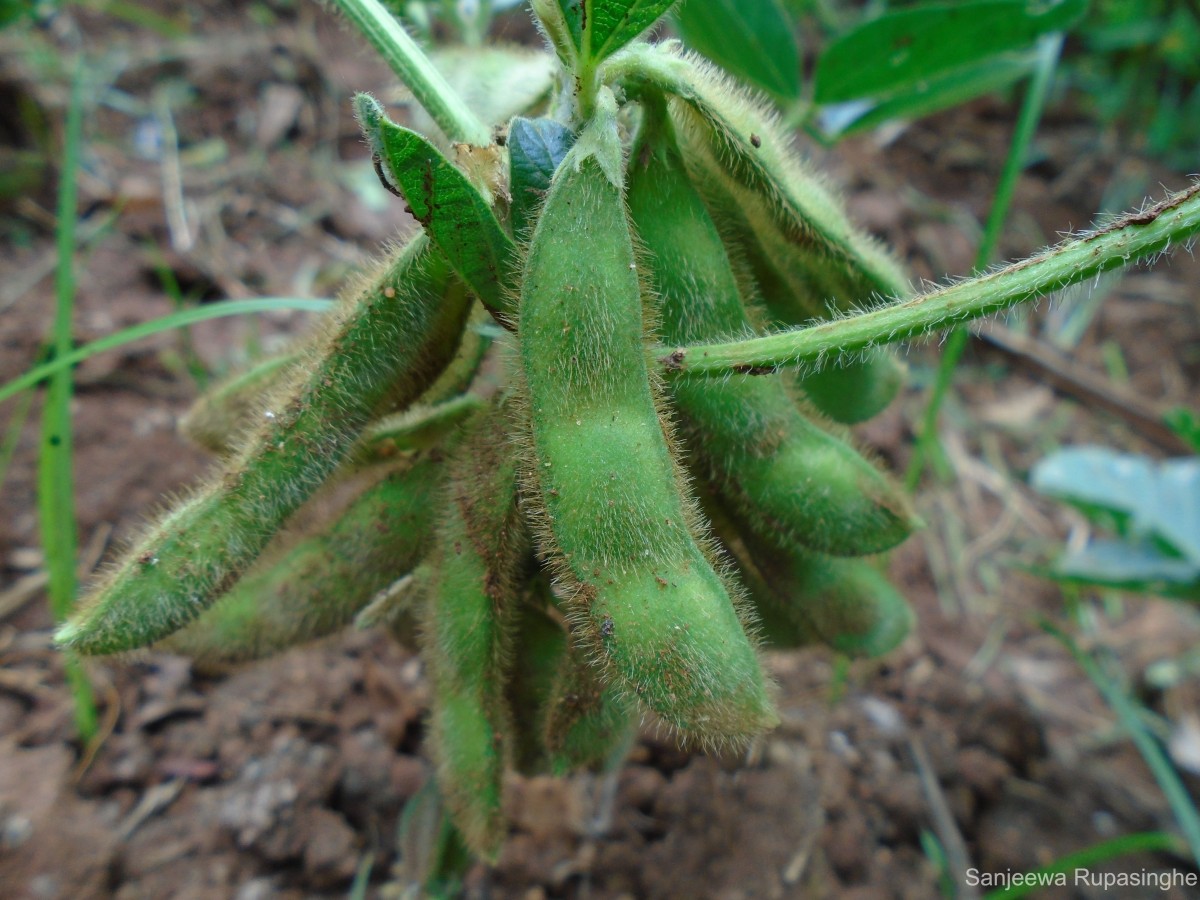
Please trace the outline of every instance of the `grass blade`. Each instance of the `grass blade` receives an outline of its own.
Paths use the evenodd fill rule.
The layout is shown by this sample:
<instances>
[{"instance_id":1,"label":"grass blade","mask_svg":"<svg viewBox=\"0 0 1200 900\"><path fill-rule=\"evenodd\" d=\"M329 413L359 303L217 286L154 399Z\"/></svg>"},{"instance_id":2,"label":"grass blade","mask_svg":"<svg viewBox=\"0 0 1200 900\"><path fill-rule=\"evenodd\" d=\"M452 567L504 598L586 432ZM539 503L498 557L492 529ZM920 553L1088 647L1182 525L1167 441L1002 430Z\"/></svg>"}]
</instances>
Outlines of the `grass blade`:
<instances>
[{"instance_id":1,"label":"grass blade","mask_svg":"<svg viewBox=\"0 0 1200 900\"><path fill-rule=\"evenodd\" d=\"M1042 889L1044 884L1053 884L1055 875L1060 873L1069 875L1079 868L1086 869L1121 856L1137 853L1178 853L1181 849L1179 840L1174 836L1164 832L1144 832L1121 836L1064 856L1047 865L1026 873L1022 884L991 891L984 895L983 900L1017 900Z\"/></svg>"},{"instance_id":2,"label":"grass blade","mask_svg":"<svg viewBox=\"0 0 1200 900\"><path fill-rule=\"evenodd\" d=\"M73 488L73 447L70 405L73 388L71 369L62 366L50 378L42 414L37 486L38 517L48 577L49 600L55 621L62 622L72 610L76 591L77 526ZM66 123L56 231L57 265L55 280L56 304L51 343L55 357L70 352L72 340L72 318L76 288L75 275L77 176L82 138L83 89L86 69L80 60L73 78ZM75 722L82 740L90 741L98 731L95 703L86 674L75 657L69 655L64 662L75 703Z\"/></svg>"},{"instance_id":3,"label":"grass blade","mask_svg":"<svg viewBox=\"0 0 1200 900\"><path fill-rule=\"evenodd\" d=\"M1072 655L1100 692L1115 713L1154 776L1165 796L1195 861L1200 865L1200 815L1179 775L1158 742L1145 725L1140 707L1123 688L1105 669L1100 660L1082 650L1072 637L1048 622L1042 621L1041 627L1060 642Z\"/></svg>"},{"instance_id":4,"label":"grass blade","mask_svg":"<svg viewBox=\"0 0 1200 900\"><path fill-rule=\"evenodd\" d=\"M75 349L56 354L53 360L35 367L22 375L0 386L0 402L55 375L96 354L166 331L208 320L231 316L253 314L283 309L322 312L330 309L333 302L325 299L297 298L259 298L246 300L232 300L183 310L121 330Z\"/></svg>"}]
</instances>

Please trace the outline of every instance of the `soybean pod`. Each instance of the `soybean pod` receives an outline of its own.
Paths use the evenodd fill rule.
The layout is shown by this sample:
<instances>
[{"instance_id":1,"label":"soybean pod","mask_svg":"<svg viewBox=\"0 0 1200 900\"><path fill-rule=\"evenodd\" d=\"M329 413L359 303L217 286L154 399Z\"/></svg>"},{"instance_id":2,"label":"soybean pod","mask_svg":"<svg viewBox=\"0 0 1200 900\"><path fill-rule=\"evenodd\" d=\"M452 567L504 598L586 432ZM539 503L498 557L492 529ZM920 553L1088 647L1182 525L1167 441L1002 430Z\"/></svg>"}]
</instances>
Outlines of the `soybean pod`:
<instances>
[{"instance_id":1,"label":"soybean pod","mask_svg":"<svg viewBox=\"0 0 1200 900\"><path fill-rule=\"evenodd\" d=\"M796 325L857 309L877 301L908 296L909 284L902 270L877 241L852 226L838 197L796 157L776 115L702 58L659 47L640 46L612 65L635 89L661 91L671 95L671 114L679 126L688 166L709 195L721 198L721 217L729 223L729 237L744 244L749 256L759 256L772 276L760 286L771 316L781 324ZM838 421L857 422L877 413L892 399L903 375L888 351L874 349L805 377L812 380L810 395L823 413Z\"/></svg>"},{"instance_id":2,"label":"soybean pod","mask_svg":"<svg viewBox=\"0 0 1200 900\"><path fill-rule=\"evenodd\" d=\"M567 634L561 619L550 612L550 589L546 575L539 573L532 578L518 607L514 620L513 646L520 649L512 654L504 677L505 693L513 725L512 762L518 772L528 775L545 773L550 767L544 741L545 723L549 699L567 647Z\"/></svg>"},{"instance_id":3,"label":"soybean pod","mask_svg":"<svg viewBox=\"0 0 1200 900\"><path fill-rule=\"evenodd\" d=\"M890 548L906 538L916 518L902 489L849 446L800 414L780 374L734 376L726 380L678 377L670 381L671 394L683 418L689 447L698 455L723 494L758 530L784 545L798 541L816 550L842 555L860 555ZM643 98L645 113L629 169L628 199L631 219L649 258L650 279L658 297L663 339L672 344L700 343L750 331L751 325L739 293L739 286L719 234L685 168L662 98L650 93Z\"/></svg>"},{"instance_id":4,"label":"soybean pod","mask_svg":"<svg viewBox=\"0 0 1200 900\"><path fill-rule=\"evenodd\" d=\"M503 417L497 410L474 418L448 465L448 500L428 569L422 640L433 692L428 731L440 789L455 824L474 853L493 860L499 852L505 833L502 802L505 745L513 730L504 693L504 681L515 615L517 565L521 558L523 532L517 512L515 459L502 431Z\"/></svg>"},{"instance_id":5,"label":"soybean pod","mask_svg":"<svg viewBox=\"0 0 1200 900\"><path fill-rule=\"evenodd\" d=\"M755 572L745 580L762 621L764 638L769 646L792 647L817 642L852 656L878 657L895 649L911 631L915 617L908 603L871 560L828 557L799 546L781 550L751 536L748 546L749 559L742 572Z\"/></svg>"},{"instance_id":6,"label":"soybean pod","mask_svg":"<svg viewBox=\"0 0 1200 900\"><path fill-rule=\"evenodd\" d=\"M596 114L555 173L525 260L519 306L520 355L526 386L531 449L528 483L539 544L569 596L566 602L575 635L595 659L605 680L638 700L685 736L703 740L744 740L777 722L758 659L729 591L692 531L697 517L684 498L683 475L673 459L645 360L642 293L622 192L622 159L613 94L602 88Z\"/></svg>"},{"instance_id":7,"label":"soybean pod","mask_svg":"<svg viewBox=\"0 0 1200 900\"><path fill-rule=\"evenodd\" d=\"M284 385L296 377L299 365L306 361L302 346L289 348L259 361L246 369L221 381L198 398L179 423L179 431L200 446L222 456L236 454L267 409L265 404L278 394ZM462 337L457 355L419 400L426 405L438 404L464 392L474 378L492 341L490 330L495 328L485 307L477 304ZM460 291L457 280L446 282L448 291ZM378 282L374 285L381 291L390 289L386 282ZM447 302L456 302L452 296Z\"/></svg>"},{"instance_id":8,"label":"soybean pod","mask_svg":"<svg viewBox=\"0 0 1200 900\"><path fill-rule=\"evenodd\" d=\"M162 648L193 657L201 665L227 664L256 659L297 644L331 634L349 623L374 595L411 570L427 550L442 466L433 453L422 458L384 465L362 474L371 479L321 532L284 542L276 553L269 548L257 565L196 621L167 638Z\"/></svg>"},{"instance_id":9,"label":"soybean pod","mask_svg":"<svg viewBox=\"0 0 1200 900\"><path fill-rule=\"evenodd\" d=\"M915 617L906 600L871 560L830 557L796 544L785 546L766 538L711 493L705 496L704 508L721 543L738 563L739 573L758 614L764 643L770 647L786 649L820 643L849 655L875 657L893 650L910 632Z\"/></svg>"},{"instance_id":10,"label":"soybean pod","mask_svg":"<svg viewBox=\"0 0 1200 900\"><path fill-rule=\"evenodd\" d=\"M852 227L841 203L825 183L800 162L792 151L790 139L779 123L778 116L701 57L661 46L634 47L619 61L614 59L609 76L626 75L631 86L646 85L672 96L671 113L681 127L688 152L703 153L729 178L727 184L748 201L747 216L756 232L774 231L791 249L791 253L807 258L813 281L828 281L829 287L818 292L848 307L874 296L897 298L908 293L908 282L901 269L876 240ZM846 296L840 286L854 284L853 292Z\"/></svg>"},{"instance_id":11,"label":"soybean pod","mask_svg":"<svg viewBox=\"0 0 1200 900\"><path fill-rule=\"evenodd\" d=\"M736 254L750 278L749 294L753 296L761 324L767 328L784 328L808 325L831 316L832 309L824 302L814 302L817 296L796 271L786 271L786 267L763 251L748 228L738 227L744 220L742 212L699 166L693 162L692 173L703 180L706 203L719 211L725 224L722 236ZM870 419L888 406L904 384L905 372L889 349L872 348L847 359L837 359L813 370L807 369L795 375L796 382L816 409L836 422L854 424Z\"/></svg>"},{"instance_id":12,"label":"soybean pod","mask_svg":"<svg viewBox=\"0 0 1200 900\"><path fill-rule=\"evenodd\" d=\"M279 390L279 386L290 377L295 365L302 360L302 354L293 349L261 359L245 370L223 380L202 395L179 421L179 431L199 446L216 454L226 456L236 453L247 431L253 428L257 416L261 415L263 400Z\"/></svg>"},{"instance_id":13,"label":"soybean pod","mask_svg":"<svg viewBox=\"0 0 1200 900\"><path fill-rule=\"evenodd\" d=\"M595 666L587 659L583 648L572 644L544 577L536 576L527 597L519 606L514 642L521 652L514 654L504 683L513 721L515 766L526 774L545 772L564 775L580 769L607 770L620 763L635 736L638 718L636 706L611 685L604 685Z\"/></svg>"},{"instance_id":14,"label":"soybean pod","mask_svg":"<svg viewBox=\"0 0 1200 900\"><path fill-rule=\"evenodd\" d=\"M595 666L590 663L583 648L566 641L551 686L542 723L542 737L551 774L562 775L581 770L610 771L620 765L635 738L638 721L636 706L614 685L605 684Z\"/></svg>"},{"instance_id":15,"label":"soybean pod","mask_svg":"<svg viewBox=\"0 0 1200 900\"><path fill-rule=\"evenodd\" d=\"M446 259L419 234L372 278L344 301L311 344L295 378L265 405L260 427L230 464L157 523L103 576L77 612L58 632L57 641L82 653L115 653L154 643L192 621L234 584L288 517L338 468L370 420L384 411L408 405L427 389L455 354L469 305L466 290L456 283Z\"/></svg>"}]
</instances>

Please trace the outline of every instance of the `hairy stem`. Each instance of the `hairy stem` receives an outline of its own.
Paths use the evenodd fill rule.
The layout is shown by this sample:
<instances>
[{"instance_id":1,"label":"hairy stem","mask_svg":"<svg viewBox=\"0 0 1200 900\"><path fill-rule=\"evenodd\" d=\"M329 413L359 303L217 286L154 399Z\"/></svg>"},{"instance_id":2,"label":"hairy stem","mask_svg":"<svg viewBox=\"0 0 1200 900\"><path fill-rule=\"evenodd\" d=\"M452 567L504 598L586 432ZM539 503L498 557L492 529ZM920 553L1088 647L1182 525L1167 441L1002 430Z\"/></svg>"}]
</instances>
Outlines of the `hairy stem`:
<instances>
[{"instance_id":1,"label":"hairy stem","mask_svg":"<svg viewBox=\"0 0 1200 900\"><path fill-rule=\"evenodd\" d=\"M388 64L450 140L481 146L489 145L492 141L491 131L468 107L415 42L384 7L376 0L335 0L336 4Z\"/></svg>"},{"instance_id":2,"label":"hairy stem","mask_svg":"<svg viewBox=\"0 0 1200 900\"><path fill-rule=\"evenodd\" d=\"M853 359L859 350L913 337L956 323L991 314L1040 297L1127 264L1163 252L1171 245L1200 234L1200 181L1190 187L1138 212L1130 213L1085 236L1068 241L1027 260L869 312L801 329L745 340L672 349L659 347L653 350L660 366L669 372L714 375L736 372L766 372L783 366L816 365Z\"/></svg>"}]
</instances>

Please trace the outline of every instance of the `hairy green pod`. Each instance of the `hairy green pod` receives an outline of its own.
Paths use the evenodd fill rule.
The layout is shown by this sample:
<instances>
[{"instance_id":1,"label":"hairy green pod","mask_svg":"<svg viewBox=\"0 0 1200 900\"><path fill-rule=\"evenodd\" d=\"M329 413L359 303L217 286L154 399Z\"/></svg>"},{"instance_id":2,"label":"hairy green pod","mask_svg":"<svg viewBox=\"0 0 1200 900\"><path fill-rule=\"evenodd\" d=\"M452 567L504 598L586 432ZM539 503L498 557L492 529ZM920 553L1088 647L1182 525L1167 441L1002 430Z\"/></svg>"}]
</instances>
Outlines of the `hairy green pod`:
<instances>
[{"instance_id":1,"label":"hairy green pod","mask_svg":"<svg viewBox=\"0 0 1200 900\"><path fill-rule=\"evenodd\" d=\"M550 696L567 647L567 636L563 622L548 612L550 589L545 577L538 575L527 587L526 595L518 605L513 627L513 646L520 649L511 655L504 680L506 698L513 727L511 746L512 764L522 775L544 774L550 767L544 740L546 713Z\"/></svg>"},{"instance_id":2,"label":"hairy green pod","mask_svg":"<svg viewBox=\"0 0 1200 900\"><path fill-rule=\"evenodd\" d=\"M296 367L305 361L303 349L291 348L267 358L215 385L198 398L179 423L179 430L200 446L222 456L228 456L237 452L266 409L266 403L297 373ZM497 329L485 307L477 304L472 313L470 326L464 330L457 355L420 399L423 405L430 406L439 404L465 391L477 373ZM462 292L457 282L447 282L449 291ZM385 290L387 285L381 282L377 287ZM456 302L452 296L447 302Z\"/></svg>"},{"instance_id":3,"label":"hairy green pod","mask_svg":"<svg viewBox=\"0 0 1200 900\"><path fill-rule=\"evenodd\" d=\"M902 489L850 447L803 416L793 401L780 374L726 378L674 378L669 390L683 416L689 446L704 462L725 497L764 534L785 545L798 541L816 550L842 555L860 555L888 549L908 537L916 518ZM751 326L741 299L738 284L717 229L685 169L662 105L649 98L628 174L629 213L651 263L651 279L660 301L663 340L674 344L700 343L750 331Z\"/></svg>"},{"instance_id":4,"label":"hairy green pod","mask_svg":"<svg viewBox=\"0 0 1200 900\"><path fill-rule=\"evenodd\" d=\"M388 465L346 505L334 521L317 533L286 542L275 553L269 547L258 564L194 622L162 641L163 649L193 657L203 665L236 663L260 658L303 642L328 635L347 625L374 596L416 565L428 548L442 466L434 457Z\"/></svg>"},{"instance_id":5,"label":"hairy green pod","mask_svg":"<svg viewBox=\"0 0 1200 900\"><path fill-rule=\"evenodd\" d=\"M419 402L428 406L437 405L461 395L472 386L496 338L505 332L498 328L487 308L475 303L461 337L458 352L441 374L421 397Z\"/></svg>"},{"instance_id":6,"label":"hairy green pod","mask_svg":"<svg viewBox=\"0 0 1200 900\"><path fill-rule=\"evenodd\" d=\"M867 560L837 558L813 552L797 544L783 547L761 535L738 516L730 513L720 500L709 495L704 507L721 542L737 561L743 582L760 618L763 640L769 646L786 649L821 643L849 655L875 657L886 654L900 644L911 629L915 618L906 600L876 567Z\"/></svg>"},{"instance_id":7,"label":"hairy green pod","mask_svg":"<svg viewBox=\"0 0 1200 900\"><path fill-rule=\"evenodd\" d=\"M638 718L636 706L617 687L605 683L596 667L586 657L586 651L568 640L564 644L558 667L551 684L542 725L542 735L550 773L563 776L579 770L609 771L619 766L626 756L636 735Z\"/></svg>"},{"instance_id":8,"label":"hairy green pod","mask_svg":"<svg viewBox=\"0 0 1200 900\"><path fill-rule=\"evenodd\" d=\"M762 285L763 297L776 321L793 326L870 305L875 300L906 297L911 292L905 273L877 241L852 226L835 194L792 153L790 138L767 105L748 94L703 58L659 46L633 48L620 65L633 84L646 84L672 95L671 112L679 126L688 166L707 192L726 197L720 217L739 227L751 254L760 254L773 273ZM896 361L885 351L874 349L857 362L819 374L810 395L821 411L838 421L857 422L876 414L892 397L902 377ZM830 390L828 384L843 375L855 382L848 390Z\"/></svg>"},{"instance_id":9,"label":"hairy green pod","mask_svg":"<svg viewBox=\"0 0 1200 900\"><path fill-rule=\"evenodd\" d=\"M472 415L487 405L481 397L466 392L475 381L495 337L502 333L484 306L476 304L461 338L458 353L438 378L422 395L417 402L402 411L390 413L376 420L364 432L347 467L371 465L405 451L429 449L441 443Z\"/></svg>"},{"instance_id":10,"label":"hairy green pod","mask_svg":"<svg viewBox=\"0 0 1200 900\"><path fill-rule=\"evenodd\" d=\"M706 169L702 162L692 161L691 172L701 180L706 203L719 212L725 225L723 237L736 253L751 281L748 293L753 296L760 311L760 324L767 327L791 327L808 325L832 315L833 311L808 280L806 273L786 264L791 262L784 251L784 265L779 265L766 254L746 221L743 209L718 182L723 179ZM905 379L904 369L890 350L874 348L863 352L856 358L798 374L797 382L818 410L835 421L852 424L868 420L887 407L902 387Z\"/></svg>"},{"instance_id":11,"label":"hairy green pod","mask_svg":"<svg viewBox=\"0 0 1200 900\"><path fill-rule=\"evenodd\" d=\"M706 154L712 161L711 169L727 173L729 188L752 202L746 214L757 234L775 234L790 250L771 245L772 256L806 258L811 280L818 285L829 279L831 290L817 288L817 296L835 300L845 309L872 297L899 298L909 294L908 278L879 242L852 227L839 200L820 178L803 166L793 153L789 136L767 104L750 95L716 67L695 54L683 54L670 45L634 47L620 63L620 70L633 83L649 84L675 98L670 106L687 146L688 156Z\"/></svg>"},{"instance_id":12,"label":"hairy green pod","mask_svg":"<svg viewBox=\"0 0 1200 900\"><path fill-rule=\"evenodd\" d=\"M635 735L638 718L637 707L611 685L605 685L581 648L572 645L545 579L538 577L520 607L514 629L514 645L521 650L513 656L506 680L506 694L512 715L514 764L524 774L546 773L565 774L582 769L606 770L622 762Z\"/></svg>"},{"instance_id":13,"label":"hairy green pod","mask_svg":"<svg viewBox=\"0 0 1200 900\"><path fill-rule=\"evenodd\" d=\"M786 551L759 543L751 553L762 578L747 580L763 624L764 640L770 645L792 647L817 642L853 656L878 657L895 649L911 631L915 616L904 597L875 566L866 560L833 558L798 548Z\"/></svg>"},{"instance_id":14,"label":"hairy green pod","mask_svg":"<svg viewBox=\"0 0 1200 900\"><path fill-rule=\"evenodd\" d=\"M516 600L515 575L522 548L522 532L516 504L516 464L503 433L500 414L478 416L448 465L449 501L430 562L423 630L423 647L434 692L428 731L440 789L454 821L473 851L492 860L499 852L505 833L503 806L504 739L512 732L504 696L504 679Z\"/></svg>"},{"instance_id":15,"label":"hairy green pod","mask_svg":"<svg viewBox=\"0 0 1200 900\"><path fill-rule=\"evenodd\" d=\"M252 428L257 415L261 415L264 398L268 397L289 377L295 365L302 361L303 355L294 349L261 359L245 370L221 381L203 394L179 421L179 431L199 446L221 456L227 456L236 453L248 428Z\"/></svg>"},{"instance_id":16,"label":"hairy green pod","mask_svg":"<svg viewBox=\"0 0 1200 900\"><path fill-rule=\"evenodd\" d=\"M527 388L531 442L530 481L542 547L571 596L567 604L578 638L588 646L608 682L633 695L684 736L713 740L744 740L777 722L758 660L727 589L691 532L692 515L683 499L682 478L665 439L644 356L641 287L622 195L622 164L614 97L604 88L598 112L556 172L527 254L521 289L519 324L520 355Z\"/></svg>"},{"instance_id":17,"label":"hairy green pod","mask_svg":"<svg viewBox=\"0 0 1200 900\"><path fill-rule=\"evenodd\" d=\"M835 421L849 425L867 421L884 410L891 403L905 383L905 369L890 351L877 348L865 352L861 358L842 364L831 364L817 371L806 374L798 379L798 383L816 409Z\"/></svg>"},{"instance_id":18,"label":"hairy green pod","mask_svg":"<svg viewBox=\"0 0 1200 900\"><path fill-rule=\"evenodd\" d=\"M455 354L469 306L466 289L450 290L454 277L444 257L421 235L412 240L379 274L339 307L312 345L296 379L267 406L262 425L227 468L153 526L100 581L77 612L58 632L57 641L82 653L115 653L151 644L188 624L231 587L290 515L338 468L370 420L383 412L412 402L427 389Z\"/></svg>"}]
</instances>

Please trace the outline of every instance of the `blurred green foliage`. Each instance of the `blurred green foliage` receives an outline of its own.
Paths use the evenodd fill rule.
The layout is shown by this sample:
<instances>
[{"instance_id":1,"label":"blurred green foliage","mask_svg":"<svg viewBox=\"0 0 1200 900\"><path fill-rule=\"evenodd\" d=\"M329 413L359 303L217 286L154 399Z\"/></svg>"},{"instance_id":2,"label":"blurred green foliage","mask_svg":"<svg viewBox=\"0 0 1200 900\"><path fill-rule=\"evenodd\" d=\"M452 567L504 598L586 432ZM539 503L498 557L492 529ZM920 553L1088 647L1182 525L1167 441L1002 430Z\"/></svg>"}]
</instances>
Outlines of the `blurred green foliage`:
<instances>
[{"instance_id":1,"label":"blurred green foliage","mask_svg":"<svg viewBox=\"0 0 1200 900\"><path fill-rule=\"evenodd\" d=\"M1093 0L1091 11L1078 28L1074 44L1068 48L1065 73L1073 90L1073 99L1102 125L1117 128L1137 142L1136 148L1181 169L1193 171L1200 152L1200 4L1194 0Z\"/></svg>"}]
</instances>

